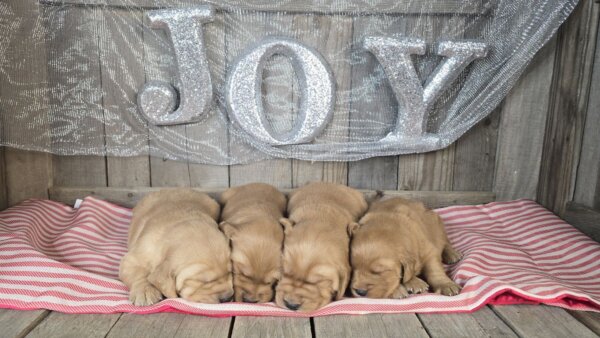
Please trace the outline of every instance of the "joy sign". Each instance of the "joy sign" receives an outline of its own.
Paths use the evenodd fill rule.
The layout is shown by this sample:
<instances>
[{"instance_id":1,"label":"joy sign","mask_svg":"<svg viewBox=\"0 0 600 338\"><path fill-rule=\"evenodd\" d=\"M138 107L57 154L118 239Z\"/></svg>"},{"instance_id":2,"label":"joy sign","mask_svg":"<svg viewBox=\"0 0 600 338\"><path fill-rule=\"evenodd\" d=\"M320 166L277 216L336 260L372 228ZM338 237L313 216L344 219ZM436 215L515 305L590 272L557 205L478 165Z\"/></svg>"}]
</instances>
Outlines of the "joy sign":
<instances>
[{"instance_id":1,"label":"joy sign","mask_svg":"<svg viewBox=\"0 0 600 338\"><path fill-rule=\"evenodd\" d=\"M285 37L268 37L250 48L239 57L230 70L225 91L225 98L228 114L231 122L260 143L275 146L309 143L323 131L332 117L335 100L335 82L329 65L317 51L295 40ZM379 141L383 144L392 144L422 137L425 133L424 121L428 112L439 97L467 66L475 60L486 56L488 49L486 43L470 41L439 41L434 51L444 58L423 86L414 65L412 56L426 54L426 42L416 38L394 38L378 36L366 36L361 46L372 53L381 64L400 106L394 129ZM138 95L138 105L143 116L154 125L170 125L202 121L207 116L212 100L213 92L203 37L203 25L212 22L215 9L211 6L200 6L195 8L154 10L147 13L152 28L164 29L172 41L178 68L184 63L189 71L179 73L179 80L174 86L165 82L148 82ZM297 120L289 132L275 133L268 125L261 97L262 75L267 60L275 54L284 55L289 59L297 75L300 88L300 107Z\"/></svg>"}]
</instances>

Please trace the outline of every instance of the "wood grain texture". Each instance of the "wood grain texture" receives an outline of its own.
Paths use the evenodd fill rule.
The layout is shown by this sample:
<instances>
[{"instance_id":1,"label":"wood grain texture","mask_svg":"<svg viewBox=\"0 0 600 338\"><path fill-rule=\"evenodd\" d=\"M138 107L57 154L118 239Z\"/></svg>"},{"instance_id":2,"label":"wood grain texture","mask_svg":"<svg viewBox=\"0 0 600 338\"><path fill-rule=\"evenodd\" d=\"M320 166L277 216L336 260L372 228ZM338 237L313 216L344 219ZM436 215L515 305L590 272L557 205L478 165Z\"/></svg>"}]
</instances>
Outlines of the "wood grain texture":
<instances>
[{"instance_id":1,"label":"wood grain texture","mask_svg":"<svg viewBox=\"0 0 600 338\"><path fill-rule=\"evenodd\" d=\"M172 313L158 313L141 315L131 314L123 314L109 332L106 336L107 338L128 337L142 337L146 338L159 337L175 337L179 338L196 337L219 338L227 338L231 321L231 318L214 318Z\"/></svg>"},{"instance_id":2,"label":"wood grain texture","mask_svg":"<svg viewBox=\"0 0 600 338\"><path fill-rule=\"evenodd\" d=\"M23 337L28 334L31 330L49 314L49 311L45 310L23 311L19 311L7 309L0 309L0 326L2 329L0 333L2 337L12 338Z\"/></svg>"},{"instance_id":3,"label":"wood grain texture","mask_svg":"<svg viewBox=\"0 0 600 338\"><path fill-rule=\"evenodd\" d=\"M281 13L267 13L243 12L239 14L228 14L226 25L227 65L231 66L236 59L244 50L264 37L271 35L292 35L292 27L293 15ZM289 130L292 126L294 108L292 104L294 72L289 62L285 62L286 58L280 55L275 55L266 63L262 76L262 93L265 113L275 131ZM254 182L262 182L271 184L278 188L289 188L292 184L292 161L288 159L268 159L257 162L230 166L229 177L230 186L234 186ZM246 155L253 148L230 139L230 153L233 157Z\"/></svg>"},{"instance_id":4,"label":"wood grain texture","mask_svg":"<svg viewBox=\"0 0 600 338\"><path fill-rule=\"evenodd\" d=\"M379 127L379 123L389 123L397 118L398 104L393 92L386 78L382 67L373 54L361 48L354 53L362 62L354 64L352 68L351 89L352 96L351 111L350 136L353 140L369 137L372 129ZM356 188L371 189L398 189L398 156L387 156L385 157L376 157L348 163L348 185ZM404 16L399 17L382 15L354 17L353 42L356 46L361 45L366 36L384 33L392 33L398 30L406 20ZM363 122L367 119L374 122L373 125ZM377 136L383 137L385 133Z\"/></svg>"},{"instance_id":5,"label":"wood grain texture","mask_svg":"<svg viewBox=\"0 0 600 338\"><path fill-rule=\"evenodd\" d=\"M89 338L100 337L104 338L122 314L81 314L75 315L56 312L52 312L47 316L25 337L32 338L61 337L84 337Z\"/></svg>"},{"instance_id":6,"label":"wood grain texture","mask_svg":"<svg viewBox=\"0 0 600 338\"><path fill-rule=\"evenodd\" d=\"M34 1L7 0L0 5L0 21L10 24L13 32L0 38L0 51L3 61L8 67L2 67L0 74L0 135L5 140L19 141L24 138L22 143L40 147L46 146L51 143L47 131L50 124L48 114L48 96L46 91L40 89L40 83L48 82L46 49L37 32L39 21L22 19L40 15L40 5ZM43 153L5 148L3 156L4 168L2 175L3 191L0 198L0 204L5 207L13 205L27 198L47 198L47 188L51 181L51 157ZM27 113L25 118L19 114L11 114L25 109ZM31 121L37 122L29 125Z\"/></svg>"},{"instance_id":7,"label":"wood grain texture","mask_svg":"<svg viewBox=\"0 0 600 338\"><path fill-rule=\"evenodd\" d=\"M146 28L143 31L144 69L145 81L164 81L168 83L177 83L177 70L174 57L173 47L171 42L164 30L157 30ZM183 159L178 161L157 156L150 156L150 185L155 187L170 186L190 186L191 182L189 166L186 160ZM186 153L187 149L185 144L181 145L177 136L186 135L186 125L162 126L155 126L150 124L148 128L149 132L149 145L152 150L162 154L170 149L163 149L161 145L168 144L173 144L177 146L176 151L180 153ZM144 27L149 27L148 17L144 16L143 21Z\"/></svg>"},{"instance_id":8,"label":"wood grain texture","mask_svg":"<svg viewBox=\"0 0 600 338\"><path fill-rule=\"evenodd\" d=\"M573 317L565 310L561 308L542 305L537 306L523 305L515 305L513 306L492 306L495 313L521 337L576 337L580 338L589 337L597 337L597 335L582 323L573 319Z\"/></svg>"},{"instance_id":9,"label":"wood grain texture","mask_svg":"<svg viewBox=\"0 0 600 338\"><path fill-rule=\"evenodd\" d=\"M600 313L596 312L577 311L567 310L568 313L586 326L596 334L600 337Z\"/></svg>"},{"instance_id":10,"label":"wood grain texture","mask_svg":"<svg viewBox=\"0 0 600 338\"><path fill-rule=\"evenodd\" d=\"M132 207L147 193L160 190L160 188L154 187L119 188L113 187L60 187L54 186L49 189L50 199L73 205L76 199L91 196L128 207ZM431 208L436 208L454 205L470 205L488 203L495 200L495 195L491 192L449 192L427 191L399 191L392 190L388 191L384 191L384 198L399 197L410 198L420 200L426 205ZM204 192L210 195L214 198L218 198L220 194L224 189L204 188L195 188L195 190ZM371 198L375 195L375 191L371 190L360 190L367 198ZM282 192L289 193L292 189L281 189Z\"/></svg>"},{"instance_id":11,"label":"wood grain texture","mask_svg":"<svg viewBox=\"0 0 600 338\"><path fill-rule=\"evenodd\" d=\"M11 148L6 148L5 153L6 175L6 187L9 207L29 198L40 198L44 199L48 198L48 188L52 183L52 155L45 153L19 150Z\"/></svg>"},{"instance_id":12,"label":"wood grain texture","mask_svg":"<svg viewBox=\"0 0 600 338\"><path fill-rule=\"evenodd\" d=\"M5 147L0 147L0 212L8 207L8 203L7 186L6 177L5 154Z\"/></svg>"},{"instance_id":13,"label":"wood grain texture","mask_svg":"<svg viewBox=\"0 0 600 338\"><path fill-rule=\"evenodd\" d=\"M429 337L426 331L415 314L369 314L371 315L351 316L345 315L321 317L314 318L315 332L316 337L353 337L357 338L370 337L416 337Z\"/></svg>"},{"instance_id":14,"label":"wood grain texture","mask_svg":"<svg viewBox=\"0 0 600 338\"><path fill-rule=\"evenodd\" d=\"M311 337L311 327L309 318L254 317L236 317L231 336L231 338L252 337L262 337L266 338L271 337L296 337L300 338L304 337L308 338Z\"/></svg>"},{"instance_id":15,"label":"wood grain texture","mask_svg":"<svg viewBox=\"0 0 600 338\"><path fill-rule=\"evenodd\" d=\"M552 89L546 126L540 171L540 181L537 191L537 199L540 204L559 215L564 213L567 202L571 201L573 196L576 168L579 159L584 123L590 91L590 84L596 45L596 36L600 19L600 6L592 0L579 2L575 10L559 30L555 70L552 82Z\"/></svg>"},{"instance_id":16,"label":"wood grain texture","mask_svg":"<svg viewBox=\"0 0 600 338\"><path fill-rule=\"evenodd\" d=\"M496 155L498 131L501 107L499 107L482 121L471 129L456 142L455 158L453 172L453 190L485 191L489 191L493 189L495 159Z\"/></svg>"},{"instance_id":17,"label":"wood grain texture","mask_svg":"<svg viewBox=\"0 0 600 338\"><path fill-rule=\"evenodd\" d=\"M438 314L418 314L419 318L432 338L439 337L471 337L475 338L480 337L518 337L518 335L498 317L494 313L489 307L483 307L477 311L472 313Z\"/></svg>"},{"instance_id":18,"label":"wood grain texture","mask_svg":"<svg viewBox=\"0 0 600 338\"><path fill-rule=\"evenodd\" d=\"M419 1L403 0L399 1L389 0L366 0L339 2L334 0L318 1L285 1L273 3L269 1L259 0L181 0L174 3L169 0L128 0L127 5L146 8L161 8L175 6L187 7L191 5L212 4L225 10L234 9L241 9L261 11L313 12L318 13L342 13L346 12L365 13L393 13L416 14L422 13L435 14L451 13L474 14L481 14L489 10L490 0L470 0L466 1L454 0L433 0ZM66 4L123 6L123 2L116 0L40 0L46 4Z\"/></svg>"},{"instance_id":19,"label":"wood grain texture","mask_svg":"<svg viewBox=\"0 0 600 338\"><path fill-rule=\"evenodd\" d=\"M77 114L79 119L78 123L86 126L86 137L75 144L68 143L62 144L60 139L53 140L53 144L58 147L77 148L80 152L88 145L97 149L103 149L105 145L104 130L104 112L102 108L102 85L98 47L99 37L97 23L99 22L101 9L95 8L70 6L58 9L51 13L48 29L56 33L60 38L52 41L48 48L48 76L50 84L61 84L56 93L50 97L51 107L51 114L61 114L62 109L69 109L69 115ZM53 172L55 184L76 186L89 185L107 185L106 160L104 156L53 156ZM67 57L74 49L78 51L78 58ZM73 77L87 81L71 81ZM63 70L68 68L69 72ZM85 67L80 66L85 63Z\"/></svg>"},{"instance_id":20,"label":"wood grain texture","mask_svg":"<svg viewBox=\"0 0 600 338\"><path fill-rule=\"evenodd\" d=\"M580 204L574 203L569 203L565 212L562 217L566 221L585 234L596 241L600 243L600 212L592 209Z\"/></svg>"},{"instance_id":21,"label":"wood grain texture","mask_svg":"<svg viewBox=\"0 0 600 338\"><path fill-rule=\"evenodd\" d=\"M596 47L590 91L589 100L587 107L580 158L576 175L576 183L573 201L586 205L600 211L600 152L597 147L600 143L600 134L597 129L600 124L600 82L600 34L598 34L596 42Z\"/></svg>"},{"instance_id":22,"label":"wood grain texture","mask_svg":"<svg viewBox=\"0 0 600 338\"><path fill-rule=\"evenodd\" d=\"M225 46L224 13L217 13L211 23L203 26L204 40L213 89L224 87L225 79ZM192 124L187 126L187 147L190 152L199 153L203 153L208 147L204 144L198 144L195 140L200 140L208 135L222 146L227 148L228 140L228 132L225 121L225 114L215 98L212 105L207 121ZM222 166L193 163L193 158L189 165L189 169L190 185L197 187L223 187L229 185L229 170L228 166ZM223 121L219 130L210 130L210 122Z\"/></svg>"},{"instance_id":23,"label":"wood grain texture","mask_svg":"<svg viewBox=\"0 0 600 338\"><path fill-rule=\"evenodd\" d=\"M511 200L521 198L535 198L538 185L544 135L544 127L546 122L548 105L550 94L550 88L542 83L547 84L551 82L553 71L556 48L556 38L552 38L537 54L526 69L517 83L512 89L504 100L502 105L495 165L494 187L498 200Z\"/></svg>"},{"instance_id":24,"label":"wood grain texture","mask_svg":"<svg viewBox=\"0 0 600 338\"><path fill-rule=\"evenodd\" d=\"M114 136L126 134L127 144L134 148L148 150L148 129L145 121L138 112L136 100L138 91L144 83L142 11L115 9L105 9L100 12L98 23L101 79L103 95L103 107L105 118L106 150L110 153L123 151ZM107 156L107 180L108 186L150 186L149 157L145 155L132 157ZM118 121L124 117L132 131L128 133Z\"/></svg>"},{"instance_id":25,"label":"wood grain texture","mask_svg":"<svg viewBox=\"0 0 600 338\"><path fill-rule=\"evenodd\" d=\"M297 32L297 38L309 46L319 51L326 60L332 71L336 89L336 94L333 117L319 138L324 140L331 139L340 142L347 140L348 132L348 122L351 94L352 63L346 60L346 55L341 55L340 51L349 50L352 43L353 25L352 17L337 15L319 15L308 14L294 16L293 29ZM347 162L320 161L316 162L292 160L293 170L292 184L294 188L313 181L322 181L343 184L347 184L347 170L348 166Z\"/></svg>"}]
</instances>

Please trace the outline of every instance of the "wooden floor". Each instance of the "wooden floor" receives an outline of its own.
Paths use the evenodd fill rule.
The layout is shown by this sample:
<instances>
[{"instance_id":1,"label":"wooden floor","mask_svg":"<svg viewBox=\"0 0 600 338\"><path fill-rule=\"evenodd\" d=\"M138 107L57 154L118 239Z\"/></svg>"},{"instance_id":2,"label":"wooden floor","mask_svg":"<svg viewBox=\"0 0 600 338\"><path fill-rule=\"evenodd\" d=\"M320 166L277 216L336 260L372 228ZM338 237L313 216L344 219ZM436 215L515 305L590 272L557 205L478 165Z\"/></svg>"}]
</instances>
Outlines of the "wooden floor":
<instances>
[{"instance_id":1,"label":"wooden floor","mask_svg":"<svg viewBox=\"0 0 600 338\"><path fill-rule=\"evenodd\" d=\"M210 318L198 316L167 313L148 315L119 314L99 315L70 315L43 310L33 311L17 311L0 309L0 337L76 337L209 337L213 338L240 337L324 337L330 338L345 337L513 337L569 337L578 338L600 336L600 313L580 312L571 312L555 307L521 305L516 306L495 306L485 307L472 314L422 314L339 316L331 316L308 319L265 317Z\"/></svg>"}]
</instances>

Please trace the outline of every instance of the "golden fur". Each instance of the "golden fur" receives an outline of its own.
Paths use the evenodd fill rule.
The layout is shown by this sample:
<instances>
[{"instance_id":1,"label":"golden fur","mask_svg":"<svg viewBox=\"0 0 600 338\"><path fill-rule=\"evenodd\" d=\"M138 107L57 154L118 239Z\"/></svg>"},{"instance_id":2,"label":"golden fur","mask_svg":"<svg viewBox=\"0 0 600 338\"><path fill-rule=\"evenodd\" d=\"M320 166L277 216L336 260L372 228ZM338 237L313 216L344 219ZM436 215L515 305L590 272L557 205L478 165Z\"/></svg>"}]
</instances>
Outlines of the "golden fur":
<instances>
[{"instance_id":1,"label":"golden fur","mask_svg":"<svg viewBox=\"0 0 600 338\"><path fill-rule=\"evenodd\" d=\"M275 286L280 278L281 260L281 251L283 243L284 235L279 219L283 217L286 206L286 196L270 185L261 183L253 183L232 188L224 192L221 197L221 202L224 206L222 214L222 221L219 226L231 241L233 270L233 282L235 293L235 300L254 303L259 302L268 302L273 299Z\"/></svg>"},{"instance_id":2,"label":"golden fur","mask_svg":"<svg viewBox=\"0 0 600 338\"><path fill-rule=\"evenodd\" d=\"M356 221L367 210L367 204L362 194L354 189L341 185L326 183L312 183L298 189L291 194L288 205L289 220L282 218L282 223L285 227L285 235L283 261L283 276L276 289L276 302L279 306L301 311L312 311L343 297L350 278L348 225Z\"/></svg>"},{"instance_id":3,"label":"golden fur","mask_svg":"<svg viewBox=\"0 0 600 338\"><path fill-rule=\"evenodd\" d=\"M436 213L425 208L422 203L399 198L385 200L374 202L360 222L350 229L352 233L351 250L351 261L353 272L351 287L353 295L374 298L402 298L408 296L408 292L418 293L426 291L430 285L434 292L446 295L457 295L460 291L460 287L447 277L442 264L442 258L445 263L455 263L462 256L449 244L442 220ZM420 279L418 275L423 275L427 282Z\"/></svg>"},{"instance_id":4,"label":"golden fur","mask_svg":"<svg viewBox=\"0 0 600 338\"><path fill-rule=\"evenodd\" d=\"M163 295L169 298L181 297L187 300L206 303L216 303L230 300L233 295L229 244L226 238L219 230L216 221L219 216L219 204L206 194L187 189L169 189L148 194L134 209L128 243L128 253L122 258L119 277L130 288L130 300L136 305L148 305L158 302Z\"/></svg>"}]
</instances>

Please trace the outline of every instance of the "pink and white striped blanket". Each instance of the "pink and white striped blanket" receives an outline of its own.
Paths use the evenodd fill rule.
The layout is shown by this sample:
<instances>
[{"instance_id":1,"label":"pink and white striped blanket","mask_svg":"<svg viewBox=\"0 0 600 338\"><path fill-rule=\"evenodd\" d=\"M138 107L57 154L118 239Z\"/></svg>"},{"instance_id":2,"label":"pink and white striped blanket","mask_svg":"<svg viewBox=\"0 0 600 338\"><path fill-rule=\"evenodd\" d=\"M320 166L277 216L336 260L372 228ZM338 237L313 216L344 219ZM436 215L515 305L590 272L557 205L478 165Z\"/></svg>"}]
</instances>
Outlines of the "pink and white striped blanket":
<instances>
[{"instance_id":1,"label":"pink and white striped blanket","mask_svg":"<svg viewBox=\"0 0 600 338\"><path fill-rule=\"evenodd\" d=\"M459 296L449 297L433 294L415 295L402 300L346 299L335 302L313 313L299 313L279 308L272 304L204 304L188 302L180 299L168 299L149 307L135 307L128 300L128 290L117 278L119 261L126 251L127 234L131 210L89 197L76 209L56 202L41 200L29 200L0 213L0 308L23 309L48 309L68 313L109 313L122 312L151 313L165 311L189 313L213 316L289 316L294 317L348 314L419 312L466 312L475 310L486 304L542 303L570 309L600 311L600 245L531 200L499 202L476 206L454 206L436 210L445 221L449 238L465 256L463 260L449 268L450 276L464 288Z\"/></svg>"}]
</instances>

